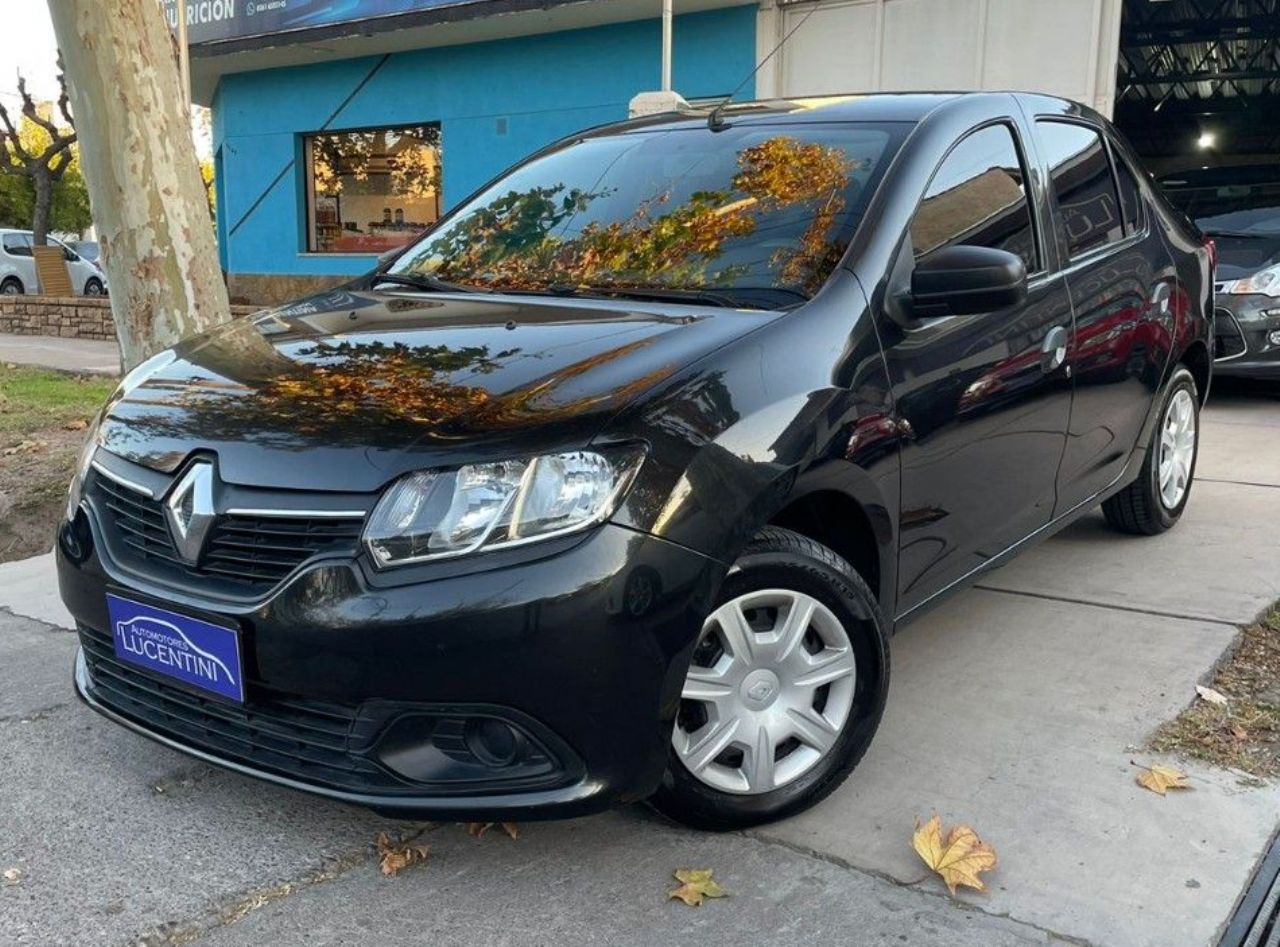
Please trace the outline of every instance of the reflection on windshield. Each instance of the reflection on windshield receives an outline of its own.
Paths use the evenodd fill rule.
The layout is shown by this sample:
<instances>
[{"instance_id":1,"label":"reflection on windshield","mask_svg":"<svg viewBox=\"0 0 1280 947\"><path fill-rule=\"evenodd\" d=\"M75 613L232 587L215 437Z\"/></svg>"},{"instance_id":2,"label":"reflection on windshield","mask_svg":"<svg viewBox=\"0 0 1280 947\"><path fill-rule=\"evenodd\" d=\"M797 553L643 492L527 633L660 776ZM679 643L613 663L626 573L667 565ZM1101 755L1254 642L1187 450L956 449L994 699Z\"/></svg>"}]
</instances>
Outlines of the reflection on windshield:
<instances>
[{"instance_id":1,"label":"reflection on windshield","mask_svg":"<svg viewBox=\"0 0 1280 947\"><path fill-rule=\"evenodd\" d=\"M785 290L807 296L817 291L841 256L883 160L891 132L878 127L816 125L791 127L784 133L759 127L641 132L585 140L524 165L465 206L401 258L390 271L501 290L557 291L622 290Z\"/></svg>"}]
</instances>

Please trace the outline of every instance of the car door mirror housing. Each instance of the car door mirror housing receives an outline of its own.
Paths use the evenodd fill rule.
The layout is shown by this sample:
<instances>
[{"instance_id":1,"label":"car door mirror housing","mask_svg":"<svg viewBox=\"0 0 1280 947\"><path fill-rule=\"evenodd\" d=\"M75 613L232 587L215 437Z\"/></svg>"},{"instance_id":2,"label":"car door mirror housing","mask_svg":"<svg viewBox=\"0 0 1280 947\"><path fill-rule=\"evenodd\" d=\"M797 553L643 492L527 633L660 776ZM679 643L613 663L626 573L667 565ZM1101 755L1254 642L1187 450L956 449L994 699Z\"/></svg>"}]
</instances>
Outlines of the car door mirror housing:
<instances>
[{"instance_id":1,"label":"car door mirror housing","mask_svg":"<svg viewBox=\"0 0 1280 947\"><path fill-rule=\"evenodd\" d=\"M934 251L917 261L911 280L910 298L912 314L917 318L931 318L982 313L1008 308L1019 304L1025 299L1027 290L1026 268L1021 256L1001 249L960 244L944 247Z\"/></svg>"}]
</instances>

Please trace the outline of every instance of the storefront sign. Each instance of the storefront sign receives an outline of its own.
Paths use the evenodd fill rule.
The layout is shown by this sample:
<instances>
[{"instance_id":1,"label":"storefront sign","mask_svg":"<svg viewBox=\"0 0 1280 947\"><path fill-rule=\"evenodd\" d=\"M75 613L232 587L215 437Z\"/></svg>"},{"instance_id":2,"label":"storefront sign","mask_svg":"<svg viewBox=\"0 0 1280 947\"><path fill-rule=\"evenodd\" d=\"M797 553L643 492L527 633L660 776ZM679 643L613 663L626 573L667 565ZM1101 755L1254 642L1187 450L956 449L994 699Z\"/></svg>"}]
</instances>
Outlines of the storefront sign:
<instances>
[{"instance_id":1,"label":"storefront sign","mask_svg":"<svg viewBox=\"0 0 1280 947\"><path fill-rule=\"evenodd\" d=\"M195 45L313 29L421 11L475 1L471 0L185 0L189 44ZM178 0L164 0L171 29L176 29Z\"/></svg>"}]
</instances>

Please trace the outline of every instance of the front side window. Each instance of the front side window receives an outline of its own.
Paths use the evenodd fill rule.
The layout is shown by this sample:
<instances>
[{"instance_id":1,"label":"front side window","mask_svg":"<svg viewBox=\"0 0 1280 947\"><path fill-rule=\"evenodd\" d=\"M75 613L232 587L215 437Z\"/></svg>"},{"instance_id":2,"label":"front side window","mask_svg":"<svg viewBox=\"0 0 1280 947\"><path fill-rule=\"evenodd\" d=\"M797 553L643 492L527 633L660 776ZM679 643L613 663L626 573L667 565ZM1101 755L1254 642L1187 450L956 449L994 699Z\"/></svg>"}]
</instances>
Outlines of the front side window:
<instances>
[{"instance_id":1,"label":"front side window","mask_svg":"<svg viewBox=\"0 0 1280 947\"><path fill-rule=\"evenodd\" d=\"M961 244L1002 249L1022 257L1029 273L1039 269L1033 225L1025 188L1025 175L1012 132L1008 125L996 124L971 133L952 149L934 175L911 223L910 234L916 260L940 248Z\"/></svg>"},{"instance_id":2,"label":"front side window","mask_svg":"<svg viewBox=\"0 0 1280 947\"><path fill-rule=\"evenodd\" d=\"M13 256L32 257L31 240L30 236L23 234L6 234L3 238L3 246L6 252Z\"/></svg>"},{"instance_id":3,"label":"front side window","mask_svg":"<svg viewBox=\"0 0 1280 947\"><path fill-rule=\"evenodd\" d=\"M529 161L464 205L395 263L392 274L424 276L499 291L598 293L696 291L730 293L737 304L768 306L792 304L814 294L837 264L906 125L823 124L767 125L735 124L716 132L703 125L674 129L654 129L584 139Z\"/></svg>"},{"instance_id":4,"label":"front side window","mask_svg":"<svg viewBox=\"0 0 1280 947\"><path fill-rule=\"evenodd\" d=\"M441 212L441 146L439 125L414 126L318 134L304 139L308 211L307 251L321 253L381 253L406 245L437 220Z\"/></svg>"},{"instance_id":5,"label":"front side window","mask_svg":"<svg viewBox=\"0 0 1280 947\"><path fill-rule=\"evenodd\" d=\"M1050 166L1052 186L1062 217L1069 257L1073 259L1123 237L1121 209L1109 158L1098 131L1085 126L1056 121L1037 121L1039 137Z\"/></svg>"}]
</instances>

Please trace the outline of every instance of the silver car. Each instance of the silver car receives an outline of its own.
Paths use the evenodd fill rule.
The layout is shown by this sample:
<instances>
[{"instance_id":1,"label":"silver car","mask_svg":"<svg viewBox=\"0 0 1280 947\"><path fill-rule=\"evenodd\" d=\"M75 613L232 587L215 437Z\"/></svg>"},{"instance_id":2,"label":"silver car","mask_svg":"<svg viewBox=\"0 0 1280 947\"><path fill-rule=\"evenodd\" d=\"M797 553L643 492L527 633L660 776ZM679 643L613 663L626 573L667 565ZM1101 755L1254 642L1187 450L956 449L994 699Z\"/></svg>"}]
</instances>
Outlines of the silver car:
<instances>
[{"instance_id":1,"label":"silver car","mask_svg":"<svg viewBox=\"0 0 1280 947\"><path fill-rule=\"evenodd\" d=\"M31 231L0 229L0 294L11 295L34 293L39 289L32 246ZM99 264L85 259L65 244L50 237L47 244L59 247L63 250L74 291L77 295L102 296L107 294L107 278Z\"/></svg>"}]
</instances>

